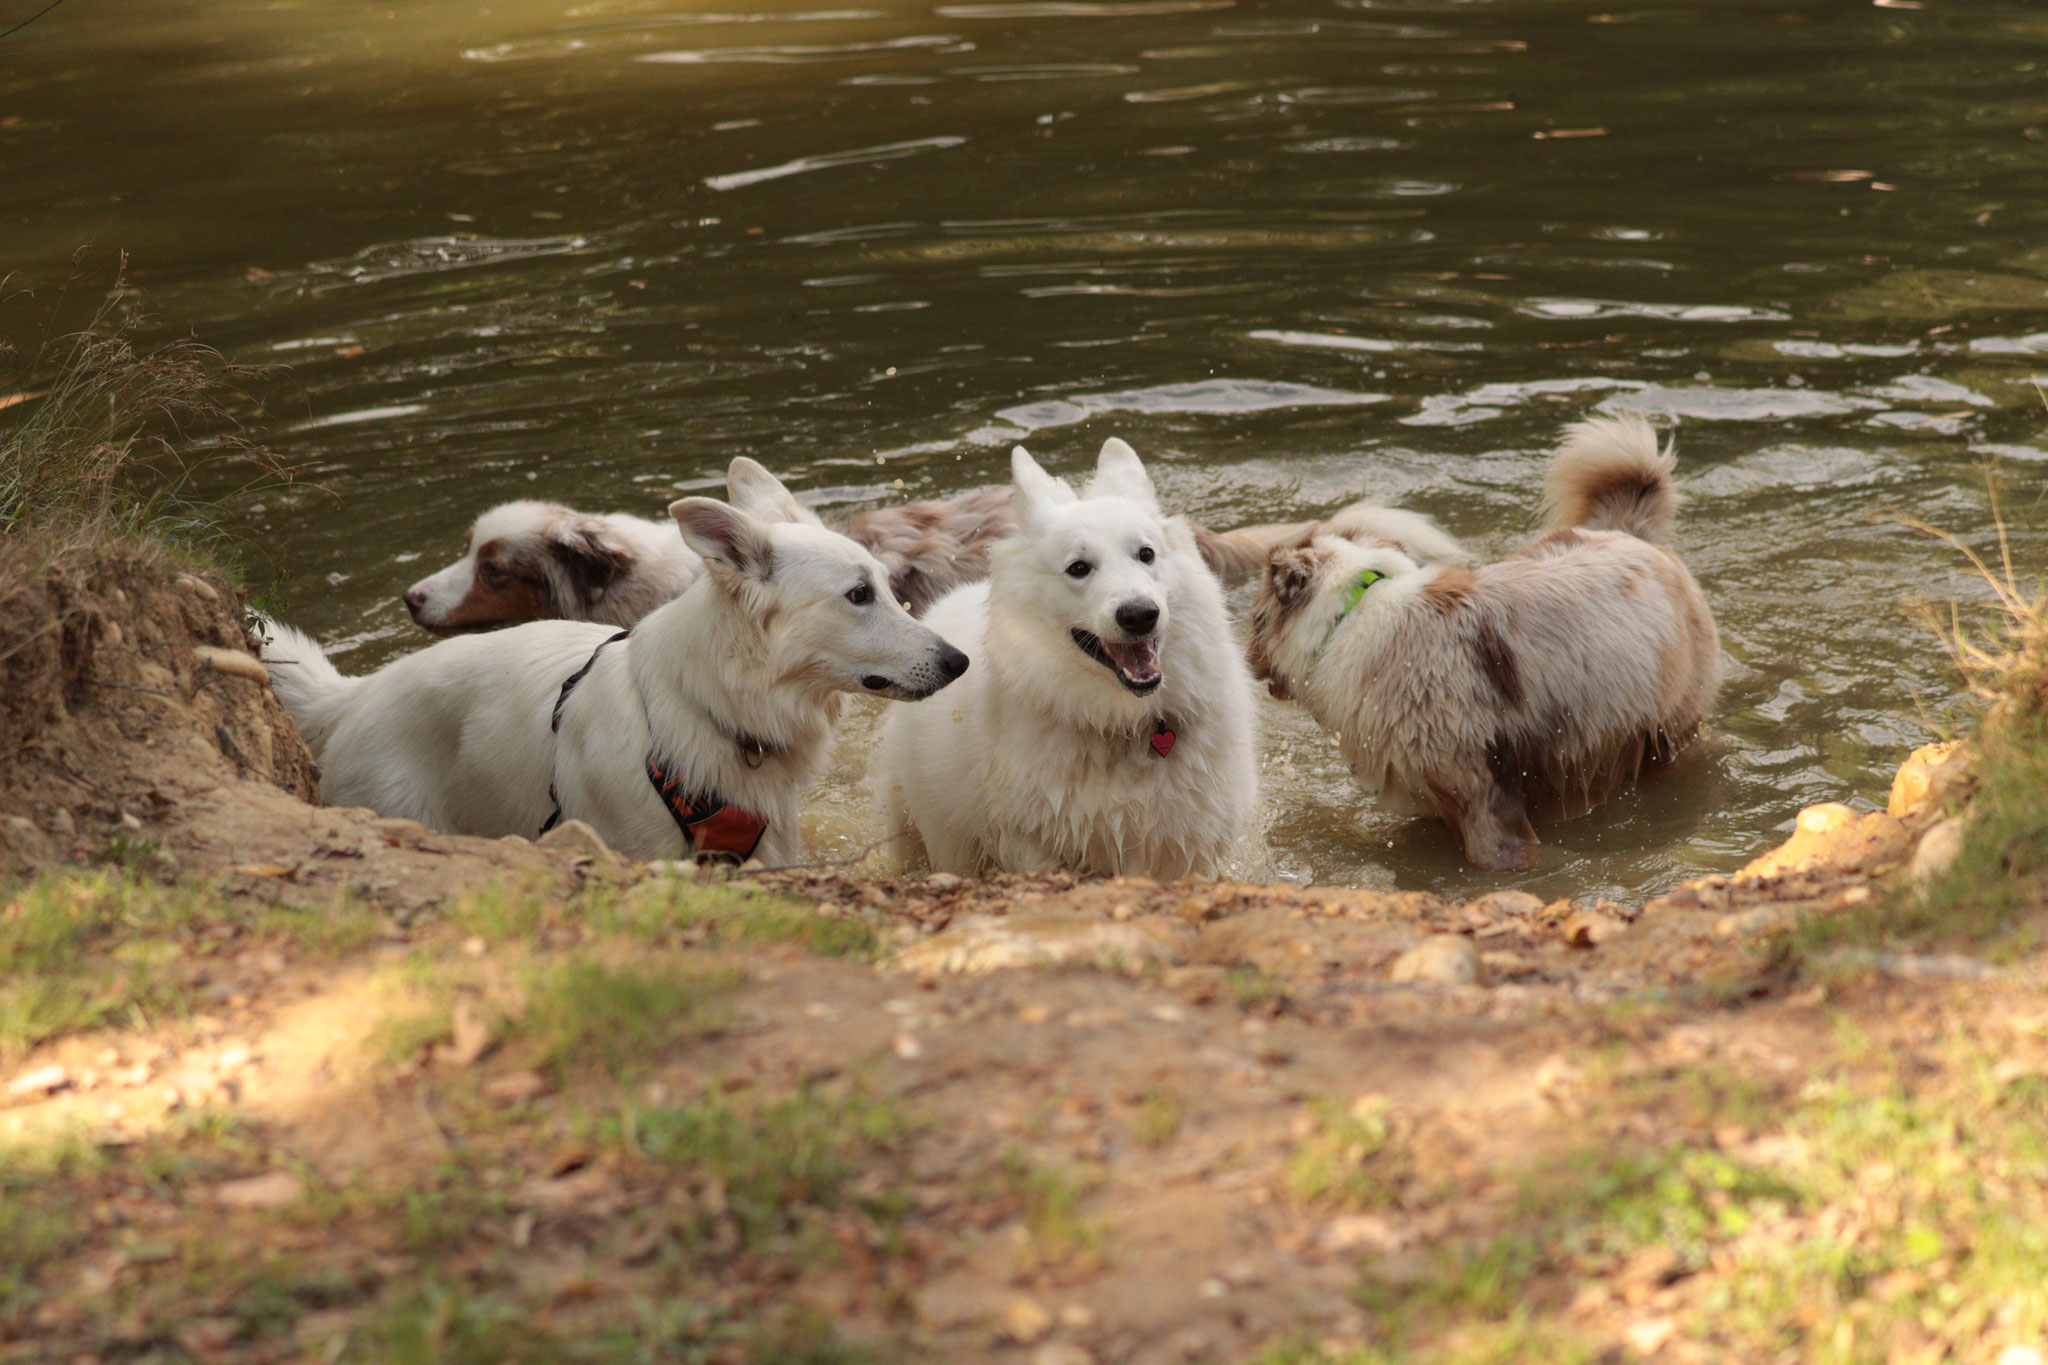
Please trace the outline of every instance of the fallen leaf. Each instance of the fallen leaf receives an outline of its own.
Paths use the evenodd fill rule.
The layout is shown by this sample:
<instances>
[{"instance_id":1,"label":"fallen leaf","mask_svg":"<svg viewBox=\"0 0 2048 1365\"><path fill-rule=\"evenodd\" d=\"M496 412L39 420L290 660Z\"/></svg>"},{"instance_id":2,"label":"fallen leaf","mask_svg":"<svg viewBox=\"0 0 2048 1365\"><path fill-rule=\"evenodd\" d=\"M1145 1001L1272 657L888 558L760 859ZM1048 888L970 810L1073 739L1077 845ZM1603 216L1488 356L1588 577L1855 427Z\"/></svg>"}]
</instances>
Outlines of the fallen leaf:
<instances>
[{"instance_id":1,"label":"fallen leaf","mask_svg":"<svg viewBox=\"0 0 2048 1365\"><path fill-rule=\"evenodd\" d=\"M473 1065L488 1052L497 1040L467 999L457 1002L452 1011L450 1042L435 1046L434 1053L436 1060L449 1065L466 1068Z\"/></svg>"},{"instance_id":2,"label":"fallen leaf","mask_svg":"<svg viewBox=\"0 0 2048 1365\"><path fill-rule=\"evenodd\" d=\"M486 1097L499 1103L510 1104L527 1101L548 1093L550 1086L546 1079L536 1071L525 1070L494 1077L481 1087Z\"/></svg>"},{"instance_id":3,"label":"fallen leaf","mask_svg":"<svg viewBox=\"0 0 2048 1365\"><path fill-rule=\"evenodd\" d=\"M12 1081L7 1088L7 1093L16 1096L51 1093L65 1088L69 1083L68 1071L61 1065L52 1063L23 1073Z\"/></svg>"},{"instance_id":4,"label":"fallen leaf","mask_svg":"<svg viewBox=\"0 0 2048 1365\"><path fill-rule=\"evenodd\" d=\"M273 1171L262 1175L227 1181L215 1187L213 1194L214 1201L226 1207L257 1210L274 1210L295 1203L305 1191L303 1181L295 1174L285 1171Z\"/></svg>"}]
</instances>

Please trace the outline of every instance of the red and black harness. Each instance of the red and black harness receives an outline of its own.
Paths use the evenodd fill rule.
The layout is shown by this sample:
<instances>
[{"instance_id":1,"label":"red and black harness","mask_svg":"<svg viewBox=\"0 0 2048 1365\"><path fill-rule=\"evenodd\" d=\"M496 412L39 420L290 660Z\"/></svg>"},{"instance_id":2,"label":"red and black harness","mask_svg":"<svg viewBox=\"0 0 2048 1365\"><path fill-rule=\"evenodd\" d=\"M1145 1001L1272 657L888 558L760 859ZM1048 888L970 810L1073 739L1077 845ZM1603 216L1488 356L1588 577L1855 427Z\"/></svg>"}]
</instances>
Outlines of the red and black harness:
<instances>
[{"instance_id":1,"label":"red and black harness","mask_svg":"<svg viewBox=\"0 0 2048 1365\"><path fill-rule=\"evenodd\" d=\"M693 857L701 861L716 859L742 863L752 856L768 829L768 819L759 813L728 803L715 792L691 792L651 744L645 760L645 775L685 839ZM552 710L551 731L558 734L566 701L579 683L589 674L606 646L628 639L631 630L622 630L599 644L585 664L563 682ZM756 767L769 751L766 745L745 735L735 740L750 767ZM549 795L553 809L539 832L544 835L561 821L563 815L554 781L549 782Z\"/></svg>"}]
</instances>

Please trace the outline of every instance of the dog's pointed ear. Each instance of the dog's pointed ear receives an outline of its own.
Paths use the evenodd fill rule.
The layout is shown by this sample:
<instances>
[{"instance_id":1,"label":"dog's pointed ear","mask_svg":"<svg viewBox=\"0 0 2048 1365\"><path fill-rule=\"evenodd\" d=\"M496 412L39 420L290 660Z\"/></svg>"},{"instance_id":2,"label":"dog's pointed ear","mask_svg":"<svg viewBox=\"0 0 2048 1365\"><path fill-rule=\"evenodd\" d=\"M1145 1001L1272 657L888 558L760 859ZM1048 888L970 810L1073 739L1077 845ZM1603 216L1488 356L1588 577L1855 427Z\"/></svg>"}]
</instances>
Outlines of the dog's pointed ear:
<instances>
[{"instance_id":1,"label":"dog's pointed ear","mask_svg":"<svg viewBox=\"0 0 2048 1365\"><path fill-rule=\"evenodd\" d=\"M1011 455L1012 473L1021 519L1028 519L1041 509L1077 501L1074 492L1065 482L1046 473L1025 448L1020 445L1013 448Z\"/></svg>"},{"instance_id":2,"label":"dog's pointed ear","mask_svg":"<svg viewBox=\"0 0 2048 1365\"><path fill-rule=\"evenodd\" d=\"M779 479L763 466L749 457L740 456L733 459L728 470L728 495L732 506L761 521L822 524L815 514L801 504Z\"/></svg>"},{"instance_id":3,"label":"dog's pointed ear","mask_svg":"<svg viewBox=\"0 0 2048 1365\"><path fill-rule=\"evenodd\" d=\"M1129 444L1118 438L1109 438L1103 445L1099 454L1097 470L1088 487L1090 496L1119 496L1157 508L1157 497L1153 483L1136 452Z\"/></svg>"},{"instance_id":4,"label":"dog's pointed ear","mask_svg":"<svg viewBox=\"0 0 2048 1365\"><path fill-rule=\"evenodd\" d=\"M689 547L698 553L712 570L730 577L769 578L773 570L773 551L766 524L733 507L708 497L688 497L671 504L669 510Z\"/></svg>"},{"instance_id":5,"label":"dog's pointed ear","mask_svg":"<svg viewBox=\"0 0 2048 1365\"><path fill-rule=\"evenodd\" d=\"M1278 549L1273 552L1268 563L1268 578L1275 601L1284 609L1292 609L1311 592L1319 572L1322 557L1313 549L1304 545Z\"/></svg>"}]
</instances>

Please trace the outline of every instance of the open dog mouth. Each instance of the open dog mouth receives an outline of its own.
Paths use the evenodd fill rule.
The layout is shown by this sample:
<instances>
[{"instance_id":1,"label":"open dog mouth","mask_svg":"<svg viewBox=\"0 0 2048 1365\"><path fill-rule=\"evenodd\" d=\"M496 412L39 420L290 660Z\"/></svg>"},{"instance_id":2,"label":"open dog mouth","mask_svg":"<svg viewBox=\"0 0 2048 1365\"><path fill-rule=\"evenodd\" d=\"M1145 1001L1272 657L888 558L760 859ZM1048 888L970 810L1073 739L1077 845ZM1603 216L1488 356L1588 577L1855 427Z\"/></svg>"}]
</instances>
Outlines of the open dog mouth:
<instances>
[{"instance_id":1,"label":"open dog mouth","mask_svg":"<svg viewBox=\"0 0 2048 1365\"><path fill-rule=\"evenodd\" d=\"M1111 670L1127 690L1142 696L1159 687L1163 677L1159 665L1157 639L1150 639L1129 643L1105 642L1095 635L1073 627L1069 632L1081 651Z\"/></svg>"}]
</instances>

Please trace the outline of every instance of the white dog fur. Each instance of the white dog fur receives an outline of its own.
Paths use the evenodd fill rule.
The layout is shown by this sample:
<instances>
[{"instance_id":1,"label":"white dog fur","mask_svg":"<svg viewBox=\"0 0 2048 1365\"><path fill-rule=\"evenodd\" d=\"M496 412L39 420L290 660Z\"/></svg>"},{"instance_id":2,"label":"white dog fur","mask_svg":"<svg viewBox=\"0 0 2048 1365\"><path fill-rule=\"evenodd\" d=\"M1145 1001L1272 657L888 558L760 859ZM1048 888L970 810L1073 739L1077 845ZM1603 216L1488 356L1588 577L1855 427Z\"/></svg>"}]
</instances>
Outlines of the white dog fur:
<instances>
[{"instance_id":1,"label":"white dog fur","mask_svg":"<svg viewBox=\"0 0 2048 1365\"><path fill-rule=\"evenodd\" d=\"M967 668L967 659L893 599L882 563L848 538L817 526L767 470L744 458L732 462L731 504L691 497L672 504L670 514L708 570L681 596L643 618L628 639L598 650L615 631L606 625L551 620L440 642L361 678L342 677L310 638L280 627L264 650L277 692L323 765L323 795L333 804L365 806L457 834L534 836L550 816L552 781L563 817L587 821L615 849L634 858L686 856L689 844L647 777L649 753L658 753L688 792L709 794L767 819L756 856L773 865L802 859L799 802L821 776L845 691L918 699L943 687ZM563 704L559 733L549 723L564 681L594 657L595 661Z\"/></svg>"},{"instance_id":2,"label":"white dog fur","mask_svg":"<svg viewBox=\"0 0 2048 1365\"><path fill-rule=\"evenodd\" d=\"M1084 874L1213 875L1253 825L1257 794L1251 677L1230 632L1221 587L1200 556L1187 522L1161 513L1150 477L1129 445L1113 438L1102 447L1096 474L1082 495L1044 472L1020 446L1011 456L1020 530L994 549L989 582L960 588L933 606L925 620L975 655L975 670L946 696L890 710L872 776L884 830L899 861L915 864L919 845L935 869L968 875L1065 867ZM1076 630L1096 639L1096 653L1085 652Z\"/></svg>"},{"instance_id":3,"label":"white dog fur","mask_svg":"<svg viewBox=\"0 0 2048 1365\"><path fill-rule=\"evenodd\" d=\"M1335 735L1360 785L1399 810L1434 812L1459 831L1469 860L1489 868L1526 868L1535 838L1528 807L1550 801L1569 814L1634 781L1644 765L1667 761L1697 736L1719 686L1721 663L1713 617L1691 574L1670 546L1676 510L1672 456L1640 418L1588 420L1569 429L1553 460L1546 485L1547 532L1516 555L1474 571L1424 563L1384 539L1317 533L1304 544L1273 551L1252 615L1251 665L1278 696L1293 696Z\"/></svg>"}]
</instances>

